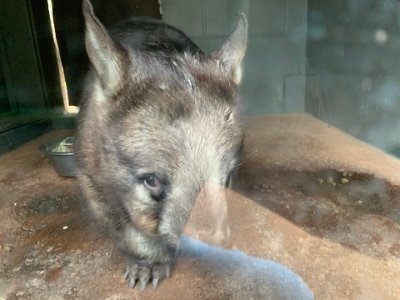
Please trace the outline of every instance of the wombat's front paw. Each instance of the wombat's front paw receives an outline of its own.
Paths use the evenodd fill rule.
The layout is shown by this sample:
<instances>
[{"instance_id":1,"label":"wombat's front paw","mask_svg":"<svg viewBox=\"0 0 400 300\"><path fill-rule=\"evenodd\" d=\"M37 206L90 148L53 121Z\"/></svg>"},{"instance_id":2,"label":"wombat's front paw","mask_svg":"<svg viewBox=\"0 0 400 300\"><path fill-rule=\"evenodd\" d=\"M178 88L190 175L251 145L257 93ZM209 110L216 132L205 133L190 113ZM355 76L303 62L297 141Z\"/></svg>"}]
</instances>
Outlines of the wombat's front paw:
<instances>
[{"instance_id":1,"label":"wombat's front paw","mask_svg":"<svg viewBox=\"0 0 400 300\"><path fill-rule=\"evenodd\" d=\"M155 263L151 263L147 261L133 258L129 258L129 261L125 277L128 282L129 287L133 288L137 285L135 284L140 282L140 290L143 291L151 278L153 288L157 288L160 279L164 278L169 277L170 269L170 263L160 264Z\"/></svg>"}]
</instances>

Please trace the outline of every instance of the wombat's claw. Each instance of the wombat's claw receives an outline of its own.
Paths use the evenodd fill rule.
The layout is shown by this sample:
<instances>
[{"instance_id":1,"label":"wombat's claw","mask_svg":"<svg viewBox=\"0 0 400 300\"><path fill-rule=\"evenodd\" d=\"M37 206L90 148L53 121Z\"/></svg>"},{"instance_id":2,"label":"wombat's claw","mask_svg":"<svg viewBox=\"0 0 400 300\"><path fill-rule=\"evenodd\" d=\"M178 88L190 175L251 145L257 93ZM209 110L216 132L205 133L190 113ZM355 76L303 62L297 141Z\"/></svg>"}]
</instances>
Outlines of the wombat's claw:
<instances>
[{"instance_id":1,"label":"wombat's claw","mask_svg":"<svg viewBox=\"0 0 400 300\"><path fill-rule=\"evenodd\" d=\"M136 260L130 259L129 263L128 268L125 274L125 278L128 282L129 288L133 288L137 285L135 284L140 282L140 286L139 288L142 292L151 278L153 288L157 288L160 280L166 277L169 277L170 269L170 264L151 264L146 261L140 260Z\"/></svg>"},{"instance_id":2,"label":"wombat's claw","mask_svg":"<svg viewBox=\"0 0 400 300\"><path fill-rule=\"evenodd\" d=\"M150 267L146 266L139 271L140 287L140 291L143 291L145 288L150 278L150 271L151 273Z\"/></svg>"},{"instance_id":3,"label":"wombat's claw","mask_svg":"<svg viewBox=\"0 0 400 300\"><path fill-rule=\"evenodd\" d=\"M138 277L139 265L135 264L131 266L129 264L125 274L125 278L128 282L128 284L130 288L134 288L136 284L136 281Z\"/></svg>"},{"instance_id":4,"label":"wombat's claw","mask_svg":"<svg viewBox=\"0 0 400 300\"><path fill-rule=\"evenodd\" d=\"M136 278L132 277L133 278L129 278L128 282L128 286L131 288L134 288L136 284Z\"/></svg>"},{"instance_id":5,"label":"wombat's claw","mask_svg":"<svg viewBox=\"0 0 400 300\"><path fill-rule=\"evenodd\" d=\"M158 265L154 265L152 269L152 286L153 288L157 288L158 286L159 280L165 278L169 278L170 276L170 265L168 264L156 264Z\"/></svg>"}]
</instances>

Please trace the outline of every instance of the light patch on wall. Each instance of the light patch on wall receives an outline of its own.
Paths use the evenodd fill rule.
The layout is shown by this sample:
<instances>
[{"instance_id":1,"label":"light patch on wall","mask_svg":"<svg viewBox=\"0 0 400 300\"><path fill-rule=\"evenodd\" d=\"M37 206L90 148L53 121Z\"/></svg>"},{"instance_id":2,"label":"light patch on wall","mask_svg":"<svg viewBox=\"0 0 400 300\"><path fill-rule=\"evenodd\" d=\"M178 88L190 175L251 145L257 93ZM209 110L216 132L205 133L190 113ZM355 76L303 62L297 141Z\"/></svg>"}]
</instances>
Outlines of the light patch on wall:
<instances>
[{"instance_id":1,"label":"light patch on wall","mask_svg":"<svg viewBox=\"0 0 400 300\"><path fill-rule=\"evenodd\" d=\"M373 80L371 78L367 77L365 78L363 78L361 84L363 90L366 91L371 91L373 86Z\"/></svg>"},{"instance_id":2,"label":"light patch on wall","mask_svg":"<svg viewBox=\"0 0 400 300\"><path fill-rule=\"evenodd\" d=\"M374 33L374 38L376 43L380 45L382 45L386 43L388 39L388 36L385 30L381 29L377 29Z\"/></svg>"},{"instance_id":3,"label":"light patch on wall","mask_svg":"<svg viewBox=\"0 0 400 300\"><path fill-rule=\"evenodd\" d=\"M59 76L64 107L65 112L68 114L76 114L79 112L79 108L77 106L73 106L69 105L69 100L67 88L67 84L65 78L64 69L62 64L61 57L58 44L55 28L53 12L53 1L51 0L47 0L49 15L50 19L51 29L56 57Z\"/></svg>"}]
</instances>

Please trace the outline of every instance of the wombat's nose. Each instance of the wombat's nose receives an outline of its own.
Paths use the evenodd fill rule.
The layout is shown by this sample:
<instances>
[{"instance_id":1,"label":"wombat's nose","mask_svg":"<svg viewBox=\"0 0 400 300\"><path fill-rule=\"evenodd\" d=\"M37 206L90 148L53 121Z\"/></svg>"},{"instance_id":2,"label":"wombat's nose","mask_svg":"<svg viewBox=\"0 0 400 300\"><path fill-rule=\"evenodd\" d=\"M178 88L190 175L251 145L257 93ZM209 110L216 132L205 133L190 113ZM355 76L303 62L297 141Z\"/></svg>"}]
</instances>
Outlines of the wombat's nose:
<instances>
[{"instance_id":1,"label":"wombat's nose","mask_svg":"<svg viewBox=\"0 0 400 300\"><path fill-rule=\"evenodd\" d=\"M211 183L206 183L201 190L197 198L185 228L185 234L186 234L204 241L219 245L223 244L228 237L230 232L227 220L227 189L218 185Z\"/></svg>"},{"instance_id":2,"label":"wombat's nose","mask_svg":"<svg viewBox=\"0 0 400 300\"><path fill-rule=\"evenodd\" d=\"M196 200L196 204L202 205L206 209L205 213L210 214L214 214L218 216L225 212L226 212L226 189L219 185L212 183L206 183L201 190Z\"/></svg>"}]
</instances>

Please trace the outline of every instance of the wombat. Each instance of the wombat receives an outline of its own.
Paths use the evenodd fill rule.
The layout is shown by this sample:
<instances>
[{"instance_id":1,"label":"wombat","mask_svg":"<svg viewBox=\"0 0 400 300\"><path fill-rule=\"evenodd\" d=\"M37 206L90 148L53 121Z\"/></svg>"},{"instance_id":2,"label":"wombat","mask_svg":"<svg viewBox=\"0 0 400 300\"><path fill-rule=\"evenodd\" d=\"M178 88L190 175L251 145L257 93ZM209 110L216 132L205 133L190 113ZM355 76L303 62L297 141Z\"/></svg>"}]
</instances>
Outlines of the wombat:
<instances>
[{"instance_id":1,"label":"wombat","mask_svg":"<svg viewBox=\"0 0 400 300\"><path fill-rule=\"evenodd\" d=\"M220 49L208 54L200 50L183 32L158 20L147 18L133 18L120 22L108 31L95 16L90 0L83 0L83 12L86 26L85 43L91 67L84 84L77 143L77 171L83 194L90 210L109 236L115 241L117 247L129 256L129 262L126 277L131 288L139 282L142 290L151 279L153 287L157 287L159 280L169 276L170 267L174 260L179 240L196 198L206 183L225 186L229 185L231 174L238 163L243 136L240 114L240 102L238 89L241 78L241 62L245 52L247 40L247 19L241 14L234 30Z\"/></svg>"}]
</instances>

